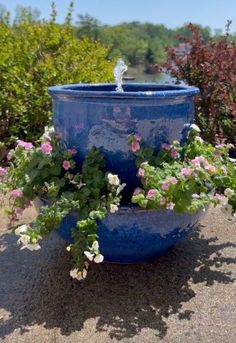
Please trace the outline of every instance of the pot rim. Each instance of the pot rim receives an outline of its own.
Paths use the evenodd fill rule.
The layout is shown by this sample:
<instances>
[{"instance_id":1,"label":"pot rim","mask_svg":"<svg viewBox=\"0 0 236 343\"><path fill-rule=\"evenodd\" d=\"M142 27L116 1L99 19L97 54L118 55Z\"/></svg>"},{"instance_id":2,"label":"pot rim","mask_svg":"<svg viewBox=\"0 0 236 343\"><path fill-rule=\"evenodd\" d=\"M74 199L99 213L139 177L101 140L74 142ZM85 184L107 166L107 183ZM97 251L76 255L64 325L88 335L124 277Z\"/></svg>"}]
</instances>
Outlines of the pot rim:
<instances>
[{"instance_id":1,"label":"pot rim","mask_svg":"<svg viewBox=\"0 0 236 343\"><path fill-rule=\"evenodd\" d=\"M63 85L53 86L48 88L49 94L54 97L66 97L101 98L119 98L117 99L125 98L138 99L136 98L154 99L158 98L163 99L177 97L193 97L199 93L199 89L194 86L181 85L169 84L157 84L159 83L123 83L124 92L119 92L115 90L117 84L113 83L84 83Z\"/></svg>"}]
</instances>

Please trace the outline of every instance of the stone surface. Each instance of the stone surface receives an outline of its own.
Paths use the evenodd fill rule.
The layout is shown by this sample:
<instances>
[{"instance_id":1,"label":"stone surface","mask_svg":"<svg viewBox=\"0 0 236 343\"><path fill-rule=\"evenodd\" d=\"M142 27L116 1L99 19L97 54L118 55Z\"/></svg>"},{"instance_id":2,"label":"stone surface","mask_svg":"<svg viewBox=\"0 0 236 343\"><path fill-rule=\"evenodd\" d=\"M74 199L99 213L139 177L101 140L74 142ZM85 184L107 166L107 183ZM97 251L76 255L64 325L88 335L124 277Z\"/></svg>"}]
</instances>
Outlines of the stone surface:
<instances>
[{"instance_id":1,"label":"stone surface","mask_svg":"<svg viewBox=\"0 0 236 343\"><path fill-rule=\"evenodd\" d=\"M65 250L65 243L55 234L44 243L41 250L33 252L19 249L16 245L16 237L7 231L6 222L1 215L0 260L0 341L4 343L75 343L106 343L110 342L135 343L161 342L166 343L192 342L217 343L234 343L236 334L236 289L235 285L236 269L236 223L223 215L219 209L210 209L202 223L201 227L164 256L148 263L137 265L126 265L104 264L92 266L87 279L81 283L70 279L69 275L70 265L70 256ZM35 216L32 210L25 214L29 222Z\"/></svg>"}]
</instances>

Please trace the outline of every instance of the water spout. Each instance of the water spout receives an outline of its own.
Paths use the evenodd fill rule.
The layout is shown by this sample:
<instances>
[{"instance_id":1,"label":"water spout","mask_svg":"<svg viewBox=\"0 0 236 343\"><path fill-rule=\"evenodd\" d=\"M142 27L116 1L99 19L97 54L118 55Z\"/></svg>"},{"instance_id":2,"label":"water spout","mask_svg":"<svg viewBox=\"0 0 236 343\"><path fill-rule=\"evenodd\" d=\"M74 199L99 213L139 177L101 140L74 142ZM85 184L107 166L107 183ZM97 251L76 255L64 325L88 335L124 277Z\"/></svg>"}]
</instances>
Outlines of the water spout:
<instances>
[{"instance_id":1,"label":"water spout","mask_svg":"<svg viewBox=\"0 0 236 343\"><path fill-rule=\"evenodd\" d=\"M126 66L124 61L121 59L120 58L117 62L116 66L114 67L113 72L115 78L116 86L117 84L116 91L120 92L124 92L123 88L122 87L122 78L125 71L127 71L128 67Z\"/></svg>"}]
</instances>

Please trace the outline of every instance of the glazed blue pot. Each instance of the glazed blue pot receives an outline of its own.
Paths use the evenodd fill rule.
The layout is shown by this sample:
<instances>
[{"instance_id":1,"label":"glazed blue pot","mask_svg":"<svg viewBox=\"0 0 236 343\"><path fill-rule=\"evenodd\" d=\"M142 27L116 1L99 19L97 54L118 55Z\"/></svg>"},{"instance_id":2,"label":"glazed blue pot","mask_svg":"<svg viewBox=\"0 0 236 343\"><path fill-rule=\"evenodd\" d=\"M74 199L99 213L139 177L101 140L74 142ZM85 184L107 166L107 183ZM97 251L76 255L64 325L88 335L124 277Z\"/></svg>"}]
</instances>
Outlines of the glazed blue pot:
<instances>
[{"instance_id":1,"label":"glazed blue pot","mask_svg":"<svg viewBox=\"0 0 236 343\"><path fill-rule=\"evenodd\" d=\"M121 181L127 184L124 191L124 199L130 200L132 194L139 181L136 177L137 170L134 161L135 157L131 150L127 140L128 135L136 133L142 137L146 145L158 150L161 144L171 142L175 140L184 141L190 124L194 118L193 96L199 92L198 88L186 86L147 84L123 84L124 93L115 91L116 84L82 84L50 87L49 92L53 98L53 120L56 130L63 141L67 142L68 148L76 148L78 152L76 158L79 169L88 151L94 146L98 148L104 153L107 170L120 176Z\"/></svg>"},{"instance_id":2,"label":"glazed blue pot","mask_svg":"<svg viewBox=\"0 0 236 343\"><path fill-rule=\"evenodd\" d=\"M196 87L171 85L143 84L123 84L124 92L116 92L116 84L82 84L50 87L49 92L53 98L53 121L57 132L62 141L66 142L68 148L77 148L76 161L79 169L88 151L94 146L98 148L104 153L107 170L118 175L122 182L126 183L123 198L125 203L129 203L134 190L139 184L134 158L127 140L128 134L139 134L147 146L152 146L157 152L162 143L170 143L174 140L185 141L189 127L194 118L193 98L199 91ZM105 219L98 222L98 230L100 249L106 261L125 263L141 262L162 254L179 240L185 236L187 232L198 224L200 213L192 215L178 215L169 210L144 210L136 207L122 206L116 214L109 213ZM72 212L63 222L58 231L65 240L71 241L71 228L74 228L78 218Z\"/></svg>"},{"instance_id":3,"label":"glazed blue pot","mask_svg":"<svg viewBox=\"0 0 236 343\"><path fill-rule=\"evenodd\" d=\"M162 255L178 241L184 238L188 232L197 227L202 214L200 211L192 215L186 214L177 214L169 210L145 210L138 207L128 207L122 206L116 214L109 213L104 220L98 221L98 233L100 250L107 262L126 263L137 263L146 261ZM70 213L63 221L61 225L58 229L58 233L68 242L72 242L71 229L76 227L76 221L79 219L75 213Z\"/></svg>"}]
</instances>

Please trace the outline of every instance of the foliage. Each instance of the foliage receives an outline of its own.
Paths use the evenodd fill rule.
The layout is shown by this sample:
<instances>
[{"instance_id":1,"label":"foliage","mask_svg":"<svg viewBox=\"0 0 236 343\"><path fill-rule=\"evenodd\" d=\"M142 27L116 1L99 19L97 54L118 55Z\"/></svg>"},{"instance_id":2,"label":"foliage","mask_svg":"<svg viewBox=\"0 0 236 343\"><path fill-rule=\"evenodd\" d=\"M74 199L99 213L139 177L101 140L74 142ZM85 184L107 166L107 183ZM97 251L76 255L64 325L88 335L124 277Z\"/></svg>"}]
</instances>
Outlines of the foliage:
<instances>
[{"instance_id":1,"label":"foliage","mask_svg":"<svg viewBox=\"0 0 236 343\"><path fill-rule=\"evenodd\" d=\"M172 46L176 46L180 42L179 35L187 37L191 34L190 30L184 26L175 30L173 29L169 29L162 24L142 23L136 21L129 23L123 23L112 26L102 24L95 18L87 14L85 15L79 15L77 25L77 36L80 37L87 36L93 39L98 40L111 48L110 56L115 56L119 55L126 58L131 67L134 67L141 64L146 66L147 72L153 64L162 63L166 60L166 55L165 48ZM198 26L206 39L210 38L210 28Z\"/></svg>"},{"instance_id":2,"label":"foliage","mask_svg":"<svg viewBox=\"0 0 236 343\"><path fill-rule=\"evenodd\" d=\"M192 36L186 41L191 45L191 50L184 59L180 58L173 49L168 49L168 69L176 79L186 81L188 84L197 86L200 90L200 95L196 100L196 121L202 131L204 138L208 141L214 143L215 141L224 140L235 144L236 140L236 95L235 91L236 87L236 43L227 35L218 39L210 39L207 41L203 41L199 28L193 25L188 26L192 32Z\"/></svg>"},{"instance_id":3,"label":"foliage","mask_svg":"<svg viewBox=\"0 0 236 343\"><path fill-rule=\"evenodd\" d=\"M18 138L22 139L35 140L42 134L43 128L48 122L51 116L51 100L47 92L48 86L57 84L108 81L112 80L112 63L107 59L108 51L97 42L91 41L85 38L79 40L74 36L72 27L68 25L59 25L55 23L55 12L52 16L51 21L38 21L34 19L35 11L29 15L22 11L15 24L11 26L7 19L0 22L0 39L1 43L0 60L0 140L10 144ZM66 20L68 24L71 18L67 16Z\"/></svg>"},{"instance_id":4,"label":"foliage","mask_svg":"<svg viewBox=\"0 0 236 343\"><path fill-rule=\"evenodd\" d=\"M77 278L84 277L88 267L87 260L93 260L97 263L102 262L103 257L99 252L99 246L97 242L97 224L96 219L102 219L108 211L113 213L117 211L120 203L120 193L125 185L120 185L119 177L105 171L104 159L100 152L94 148L87 155L80 172L75 171L75 164L73 156L77 153L75 149L69 149L57 140L53 128L47 128L38 145L20 140L17 141L16 148L10 151L8 157L10 165L7 169L0 167L0 193L10 194L10 207L7 211L10 226L15 228L18 218L26 208L32 205L32 201L39 198L43 200L44 205L33 226L25 225L16 228L15 233L20 236L18 243L30 250L36 250L40 248L39 241L50 234L52 230L59 226L63 218L72 211L78 214L77 229L73 230L74 242L67 249L72 253L74 264L72 275Z\"/></svg>"},{"instance_id":5,"label":"foliage","mask_svg":"<svg viewBox=\"0 0 236 343\"><path fill-rule=\"evenodd\" d=\"M203 141L194 129L198 127L194 124L190 133L187 144L181 146L177 140L170 144L163 144L161 149L156 156L151 148L140 147L140 139L136 135L129 138L132 150L135 152L138 171L137 175L140 179L143 187L135 189L132 201L140 206L144 208L167 209L174 210L178 213L193 213L199 210L204 210L207 205L223 202L223 210L227 212L236 212L236 177L235 168L228 156L228 151L231 146L221 145L215 147L208 143ZM218 192L226 189L225 194L229 199L224 203L225 200Z\"/></svg>"}]
</instances>

